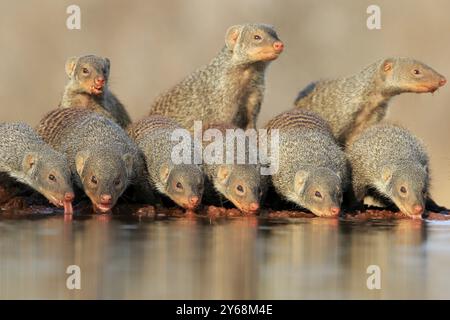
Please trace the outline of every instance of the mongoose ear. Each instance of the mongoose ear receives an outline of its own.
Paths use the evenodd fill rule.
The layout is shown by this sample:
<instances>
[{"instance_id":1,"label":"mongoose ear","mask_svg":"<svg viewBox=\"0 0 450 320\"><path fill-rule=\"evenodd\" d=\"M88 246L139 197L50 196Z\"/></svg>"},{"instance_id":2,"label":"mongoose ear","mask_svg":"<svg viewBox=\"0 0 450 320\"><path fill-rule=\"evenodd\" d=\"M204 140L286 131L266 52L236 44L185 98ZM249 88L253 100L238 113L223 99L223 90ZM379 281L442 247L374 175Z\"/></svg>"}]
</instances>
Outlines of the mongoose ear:
<instances>
[{"instance_id":1,"label":"mongoose ear","mask_svg":"<svg viewBox=\"0 0 450 320\"><path fill-rule=\"evenodd\" d=\"M393 68L394 62L393 60L389 58L389 59L384 60L382 66L382 70L386 73L392 70Z\"/></svg>"},{"instance_id":2,"label":"mongoose ear","mask_svg":"<svg viewBox=\"0 0 450 320\"><path fill-rule=\"evenodd\" d=\"M303 170L300 170L296 172L294 179L294 189L296 193L300 194L302 193L305 186L306 181L308 176L308 172Z\"/></svg>"},{"instance_id":3,"label":"mongoose ear","mask_svg":"<svg viewBox=\"0 0 450 320\"><path fill-rule=\"evenodd\" d=\"M229 177L230 173L230 171L228 167L224 165L223 165L219 167L217 173L217 177L220 183L224 184Z\"/></svg>"},{"instance_id":4,"label":"mongoose ear","mask_svg":"<svg viewBox=\"0 0 450 320\"><path fill-rule=\"evenodd\" d=\"M383 168L381 173L383 181L383 182L388 183L391 179L393 174L393 170L391 168L387 167L386 167L384 168Z\"/></svg>"},{"instance_id":5,"label":"mongoose ear","mask_svg":"<svg viewBox=\"0 0 450 320\"><path fill-rule=\"evenodd\" d=\"M31 152L26 154L23 159L22 165L24 172L29 173L29 171L33 169L38 159L38 157L36 153Z\"/></svg>"},{"instance_id":6,"label":"mongoose ear","mask_svg":"<svg viewBox=\"0 0 450 320\"><path fill-rule=\"evenodd\" d=\"M133 158L132 154L128 153L123 156L123 160L124 160L127 173L128 176L131 176L133 172Z\"/></svg>"},{"instance_id":7,"label":"mongoose ear","mask_svg":"<svg viewBox=\"0 0 450 320\"><path fill-rule=\"evenodd\" d=\"M73 76L74 71L78 60L78 57L74 56L67 59L65 66L65 71L69 78L72 78Z\"/></svg>"},{"instance_id":8,"label":"mongoose ear","mask_svg":"<svg viewBox=\"0 0 450 320\"><path fill-rule=\"evenodd\" d=\"M85 166L85 164L89 156L87 152L81 151L76 154L75 161L76 169L79 176L81 177Z\"/></svg>"},{"instance_id":9,"label":"mongoose ear","mask_svg":"<svg viewBox=\"0 0 450 320\"><path fill-rule=\"evenodd\" d=\"M161 181L165 184L166 184L170 173L170 169L168 165L164 163L160 169L160 173L159 171Z\"/></svg>"},{"instance_id":10,"label":"mongoose ear","mask_svg":"<svg viewBox=\"0 0 450 320\"><path fill-rule=\"evenodd\" d=\"M234 25L236 26L232 26L227 30L225 40L226 46L229 48L227 49L233 50L233 49L242 30L242 26L240 25Z\"/></svg>"}]
</instances>

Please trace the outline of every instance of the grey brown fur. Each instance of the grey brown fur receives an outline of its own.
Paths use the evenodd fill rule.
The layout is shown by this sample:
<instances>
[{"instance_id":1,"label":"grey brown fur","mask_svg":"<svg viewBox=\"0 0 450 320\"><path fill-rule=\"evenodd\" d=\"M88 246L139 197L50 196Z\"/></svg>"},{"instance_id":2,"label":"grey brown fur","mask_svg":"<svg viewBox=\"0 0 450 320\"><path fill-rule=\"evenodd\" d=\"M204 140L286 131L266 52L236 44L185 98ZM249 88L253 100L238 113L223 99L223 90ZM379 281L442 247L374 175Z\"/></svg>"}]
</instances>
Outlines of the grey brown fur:
<instances>
[{"instance_id":1,"label":"grey brown fur","mask_svg":"<svg viewBox=\"0 0 450 320\"><path fill-rule=\"evenodd\" d=\"M316 112L330 124L332 132L342 145L349 143L366 128L381 121L385 116L388 104L391 98L402 93L409 92L422 93L435 91L446 82L444 77L425 64L416 60L408 58L395 57L380 60L368 66L361 71L351 76L330 80L324 80L312 83L300 92L295 102L295 107Z\"/></svg>"},{"instance_id":2,"label":"grey brown fur","mask_svg":"<svg viewBox=\"0 0 450 320\"><path fill-rule=\"evenodd\" d=\"M0 150L0 172L8 174L11 177L29 186L42 194L51 202L57 206L64 206L66 210L71 211L71 203L74 197L72 188L70 171L68 163L64 154L56 151L46 144L30 126L24 123L0 123L0 135L1 139Z\"/></svg>"},{"instance_id":3,"label":"grey brown fur","mask_svg":"<svg viewBox=\"0 0 450 320\"><path fill-rule=\"evenodd\" d=\"M189 163L185 163L178 164L172 161L172 151L179 141L172 141L171 137L174 130L183 130L179 124L167 117L155 115L147 117L131 125L128 131L130 135L135 141L144 154L149 181L152 187L172 200L181 207L191 210L195 209L200 203L203 194L204 182L203 172L199 165L193 163L193 155L194 151L192 142L190 149L191 155Z\"/></svg>"},{"instance_id":4,"label":"grey brown fur","mask_svg":"<svg viewBox=\"0 0 450 320\"><path fill-rule=\"evenodd\" d=\"M391 124L379 124L368 129L361 134L348 149L348 155L352 169L352 177L354 194L357 200L361 203L366 195L373 189L379 195L390 200L403 212L412 217L420 217L424 210L429 188L429 162L427 154L421 142L407 130Z\"/></svg>"},{"instance_id":5,"label":"grey brown fur","mask_svg":"<svg viewBox=\"0 0 450 320\"><path fill-rule=\"evenodd\" d=\"M44 140L57 150L67 155L68 160L77 185L82 188L91 200L96 210L104 212L108 211L113 207L120 196L131 183L138 184L138 177L142 176L144 166L142 156L138 148L122 128L112 121L89 110L74 108L63 109L59 108L46 114L39 124L37 130Z\"/></svg>"},{"instance_id":6,"label":"grey brown fur","mask_svg":"<svg viewBox=\"0 0 450 320\"><path fill-rule=\"evenodd\" d=\"M260 163L254 164L250 163L248 157L249 147L252 142L248 137L243 140L235 139L235 149L233 163L226 163L226 148L224 143L223 148L223 161L217 164L209 164L205 163L203 166L207 179L205 183L205 198L215 204L212 199L217 197L217 195L222 196L233 203L238 209L245 213L254 214L259 211L261 199L267 188L267 176L260 175ZM225 134L227 129L238 129L231 124L219 123L216 124L211 124L205 128L204 135L209 129L218 130L223 137L223 141L225 144ZM237 153L240 147L244 148L245 156L245 163L241 164L237 162ZM209 154L208 148L209 142L204 142L204 155ZM242 146L242 142L246 144Z\"/></svg>"},{"instance_id":7,"label":"grey brown fur","mask_svg":"<svg viewBox=\"0 0 450 320\"><path fill-rule=\"evenodd\" d=\"M64 108L75 107L88 109L101 114L117 122L122 128L126 128L131 122L130 117L122 104L117 98L109 89L108 84L109 80L110 64L109 59L93 55L84 55L86 56L73 57L69 58L66 63L66 72L70 80L66 85L60 106Z\"/></svg>"},{"instance_id":8,"label":"grey brown fur","mask_svg":"<svg viewBox=\"0 0 450 320\"><path fill-rule=\"evenodd\" d=\"M326 122L314 113L303 110L292 110L279 115L273 119L265 126L270 132L274 129L279 129L279 167L278 172L272 175L272 183L276 191L286 199L293 202L319 216L339 216L343 194L349 182L347 161L344 153L337 144Z\"/></svg>"},{"instance_id":9,"label":"grey brown fur","mask_svg":"<svg viewBox=\"0 0 450 320\"><path fill-rule=\"evenodd\" d=\"M283 45L272 27L264 24L244 24L230 27L226 34L226 45L214 59L206 66L194 72L174 87L158 97L151 107L150 114L156 114L168 116L174 119L184 127L192 131L194 120L202 120L204 125L221 122L230 123L242 128L256 127L256 122L264 95L264 78L266 69L270 61L276 59L283 49ZM261 37L261 40L254 40L255 36Z\"/></svg>"}]
</instances>

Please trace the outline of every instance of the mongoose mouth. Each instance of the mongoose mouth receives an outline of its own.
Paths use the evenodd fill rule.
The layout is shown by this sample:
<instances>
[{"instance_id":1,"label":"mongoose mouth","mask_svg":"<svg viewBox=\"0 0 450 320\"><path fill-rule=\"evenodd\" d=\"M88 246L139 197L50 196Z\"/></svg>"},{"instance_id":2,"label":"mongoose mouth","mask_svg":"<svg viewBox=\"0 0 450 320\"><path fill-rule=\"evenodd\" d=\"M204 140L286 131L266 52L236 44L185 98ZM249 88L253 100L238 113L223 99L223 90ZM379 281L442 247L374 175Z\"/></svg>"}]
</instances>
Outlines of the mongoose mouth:
<instances>
[{"instance_id":1,"label":"mongoose mouth","mask_svg":"<svg viewBox=\"0 0 450 320\"><path fill-rule=\"evenodd\" d=\"M93 203L94 210L97 212L106 213L112 210L113 206L112 204L99 204Z\"/></svg>"},{"instance_id":2,"label":"mongoose mouth","mask_svg":"<svg viewBox=\"0 0 450 320\"><path fill-rule=\"evenodd\" d=\"M98 95L102 93L103 91L103 85L96 86L94 85L90 87L91 91L91 94Z\"/></svg>"},{"instance_id":3,"label":"mongoose mouth","mask_svg":"<svg viewBox=\"0 0 450 320\"><path fill-rule=\"evenodd\" d=\"M71 199L58 200L53 196L48 197L48 199L52 204L59 208L64 208L64 214L73 214L73 210L72 203L73 198Z\"/></svg>"}]
</instances>

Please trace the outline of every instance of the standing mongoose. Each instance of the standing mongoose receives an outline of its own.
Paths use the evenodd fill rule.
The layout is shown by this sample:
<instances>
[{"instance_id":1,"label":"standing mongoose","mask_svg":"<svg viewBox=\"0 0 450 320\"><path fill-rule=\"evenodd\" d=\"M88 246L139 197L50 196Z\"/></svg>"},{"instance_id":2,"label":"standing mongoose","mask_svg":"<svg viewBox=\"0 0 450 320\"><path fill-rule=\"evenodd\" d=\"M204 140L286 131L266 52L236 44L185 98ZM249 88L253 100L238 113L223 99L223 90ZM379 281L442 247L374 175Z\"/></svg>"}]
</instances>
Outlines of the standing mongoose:
<instances>
[{"instance_id":1,"label":"standing mongoose","mask_svg":"<svg viewBox=\"0 0 450 320\"><path fill-rule=\"evenodd\" d=\"M60 207L64 207L64 211L67 215L72 213L72 202L74 198L74 194L72 189L70 169L66 157L61 153L56 151L46 144L30 126L24 123L0 123L0 130L1 141L0 146L0 173L6 174L20 182L29 186L43 195L54 205Z\"/></svg>"},{"instance_id":2,"label":"standing mongoose","mask_svg":"<svg viewBox=\"0 0 450 320\"><path fill-rule=\"evenodd\" d=\"M124 130L111 120L86 109L74 108L58 108L46 114L39 124L37 130L44 140L57 150L66 154L76 185L82 188L93 204L95 211L106 212L111 210L118 199L129 185L138 181L138 177L142 175L144 165L138 148Z\"/></svg>"},{"instance_id":3,"label":"standing mongoose","mask_svg":"<svg viewBox=\"0 0 450 320\"><path fill-rule=\"evenodd\" d=\"M162 194L168 197L178 205L189 210L193 210L200 204L203 193L203 189L204 179L202 169L196 164L194 164L192 156L189 163L175 163L172 159L172 151L177 142L172 140L171 137L174 130L183 129L175 121L167 117L155 115L147 117L131 125L128 130L130 137L135 140L138 146L144 154L149 181L152 187L157 190ZM193 145L192 143L191 154L193 155Z\"/></svg>"},{"instance_id":4,"label":"standing mongoose","mask_svg":"<svg viewBox=\"0 0 450 320\"><path fill-rule=\"evenodd\" d=\"M110 62L108 58L104 58L94 55L84 55L86 56L72 57L66 61L65 69L69 79L64 92L60 106L64 108L74 107L87 108L108 117L118 123L122 128L126 128L131 122L130 118L125 108L112 92L109 90L108 86L110 67Z\"/></svg>"},{"instance_id":5,"label":"standing mongoose","mask_svg":"<svg viewBox=\"0 0 450 320\"><path fill-rule=\"evenodd\" d=\"M446 78L423 63L410 58L395 57L380 60L368 66L361 71L351 76L330 80L324 80L311 83L298 94L294 105L298 108L314 111L328 122L334 135L342 145L348 144L366 128L381 121L385 116L390 99L395 96L407 92L422 93L433 92L446 83Z\"/></svg>"},{"instance_id":6,"label":"standing mongoose","mask_svg":"<svg viewBox=\"0 0 450 320\"><path fill-rule=\"evenodd\" d=\"M255 128L264 94L265 80L265 71L270 61L276 60L283 50L284 46L271 26L263 24L243 24L230 27L226 33L225 40L225 45L218 55L207 65L194 72L167 92L158 97L151 107L150 114L156 114L168 116L174 119L185 128L192 130L194 120L202 120L204 125L221 122L230 123L242 128Z\"/></svg>"},{"instance_id":7,"label":"standing mongoose","mask_svg":"<svg viewBox=\"0 0 450 320\"><path fill-rule=\"evenodd\" d=\"M222 161L218 161L213 163L204 162L203 166L206 178L205 185L205 202L212 204L216 204L218 199L222 197L232 202L238 209L247 214L257 214L260 208L261 199L267 188L267 176L262 176L260 172L260 163L250 163L249 158L250 144L253 142L247 137L242 141L237 138L234 141L233 146L227 146L225 137L228 131L236 132L238 128L230 124L221 123L206 125L205 130L214 130L224 137L221 144L223 156ZM226 160L227 147L234 147L234 157L229 163ZM242 142L243 143L245 163L238 163L239 150ZM205 154L209 147L204 140L205 147L203 153ZM204 131L205 137L208 131Z\"/></svg>"},{"instance_id":8,"label":"standing mongoose","mask_svg":"<svg viewBox=\"0 0 450 320\"><path fill-rule=\"evenodd\" d=\"M352 170L352 182L355 199L361 204L365 196L371 193L381 200L387 199L388 203L392 202L404 213L413 218L420 218L427 205L430 179L429 174L429 160L425 149L420 141L407 130L395 125L382 123L371 127L364 131L348 148L348 156Z\"/></svg>"},{"instance_id":9,"label":"standing mongoose","mask_svg":"<svg viewBox=\"0 0 450 320\"><path fill-rule=\"evenodd\" d=\"M343 195L349 182L347 161L345 154L338 145L331 132L327 123L316 114L309 111L296 109L283 113L270 120L265 127L269 133L274 129L278 129L279 137L279 170L272 175L272 183L276 191L284 198L310 211L317 216L328 216L335 217L340 214Z\"/></svg>"}]
</instances>

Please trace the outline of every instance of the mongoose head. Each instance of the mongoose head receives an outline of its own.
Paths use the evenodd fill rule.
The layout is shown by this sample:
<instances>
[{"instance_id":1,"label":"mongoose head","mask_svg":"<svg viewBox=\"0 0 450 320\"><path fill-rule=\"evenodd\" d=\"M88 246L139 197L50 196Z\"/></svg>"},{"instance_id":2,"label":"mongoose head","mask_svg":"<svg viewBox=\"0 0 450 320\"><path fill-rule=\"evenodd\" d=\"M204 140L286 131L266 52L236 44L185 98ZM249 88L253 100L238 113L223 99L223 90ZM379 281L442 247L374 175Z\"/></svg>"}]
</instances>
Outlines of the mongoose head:
<instances>
[{"instance_id":1,"label":"mongoose head","mask_svg":"<svg viewBox=\"0 0 450 320\"><path fill-rule=\"evenodd\" d=\"M233 165L223 164L218 167L217 173L214 179L214 187L240 210L245 213L252 214L256 214L260 208L260 202L262 194L261 181L261 176L257 166L244 164L240 165Z\"/></svg>"},{"instance_id":2,"label":"mongoose head","mask_svg":"<svg viewBox=\"0 0 450 320\"><path fill-rule=\"evenodd\" d=\"M238 64L251 63L259 61L271 61L277 59L284 49L284 44L279 39L273 27L265 24L244 24L240 25L236 25L229 28L226 34L226 46L232 53L232 58L234 62Z\"/></svg>"},{"instance_id":3,"label":"mongoose head","mask_svg":"<svg viewBox=\"0 0 450 320\"><path fill-rule=\"evenodd\" d=\"M178 205L189 210L193 210L197 208L201 201L203 195L204 181L204 175L200 168L196 165L170 165L164 164L160 170L160 183L157 184L159 191L168 196Z\"/></svg>"},{"instance_id":4,"label":"mongoose head","mask_svg":"<svg viewBox=\"0 0 450 320\"><path fill-rule=\"evenodd\" d=\"M382 188L382 192L389 197L400 210L402 212L413 218L421 218L423 212L425 207L425 201L428 191L428 182L429 180L426 166L423 166L419 164L404 164L400 167L387 165L381 170Z\"/></svg>"},{"instance_id":5,"label":"mongoose head","mask_svg":"<svg viewBox=\"0 0 450 320\"><path fill-rule=\"evenodd\" d=\"M104 91L108 82L110 67L110 63L109 59L93 55L84 55L86 56L72 57L68 59L65 66L66 72L69 77L71 90L77 93L82 93L96 96L101 95Z\"/></svg>"},{"instance_id":6,"label":"mongoose head","mask_svg":"<svg viewBox=\"0 0 450 320\"><path fill-rule=\"evenodd\" d=\"M294 178L294 189L295 195L293 201L303 207L309 210L314 214L318 216L329 217L337 217L340 213L340 208L342 201L343 194L342 187L342 181L338 174L327 168L319 167L320 168L308 169L304 168L297 171Z\"/></svg>"},{"instance_id":7,"label":"mongoose head","mask_svg":"<svg viewBox=\"0 0 450 320\"><path fill-rule=\"evenodd\" d=\"M398 58L390 58L386 59L382 62L379 70L383 84L383 91L389 95L393 95L405 92L424 93L428 92L432 93L442 86L446 84L446 78L428 66L421 62L410 58L396 57Z\"/></svg>"},{"instance_id":8,"label":"mongoose head","mask_svg":"<svg viewBox=\"0 0 450 320\"><path fill-rule=\"evenodd\" d=\"M22 162L23 171L26 177L25 180L30 183L31 186L43 195L53 204L58 207L63 207L66 214L73 214L72 203L74 199L74 193L72 188L70 168L64 155L52 149L49 149L44 152L30 152L25 155Z\"/></svg>"},{"instance_id":9,"label":"mongoose head","mask_svg":"<svg viewBox=\"0 0 450 320\"><path fill-rule=\"evenodd\" d=\"M91 201L94 207L95 211L104 212L110 211L114 206L119 198L128 186L131 177L133 173L133 165L134 159L132 154L127 153L123 155L114 153L107 149L103 150L98 150L94 153L89 151L82 151L78 152L75 159L76 169L82 183L84 191Z\"/></svg>"}]
</instances>

